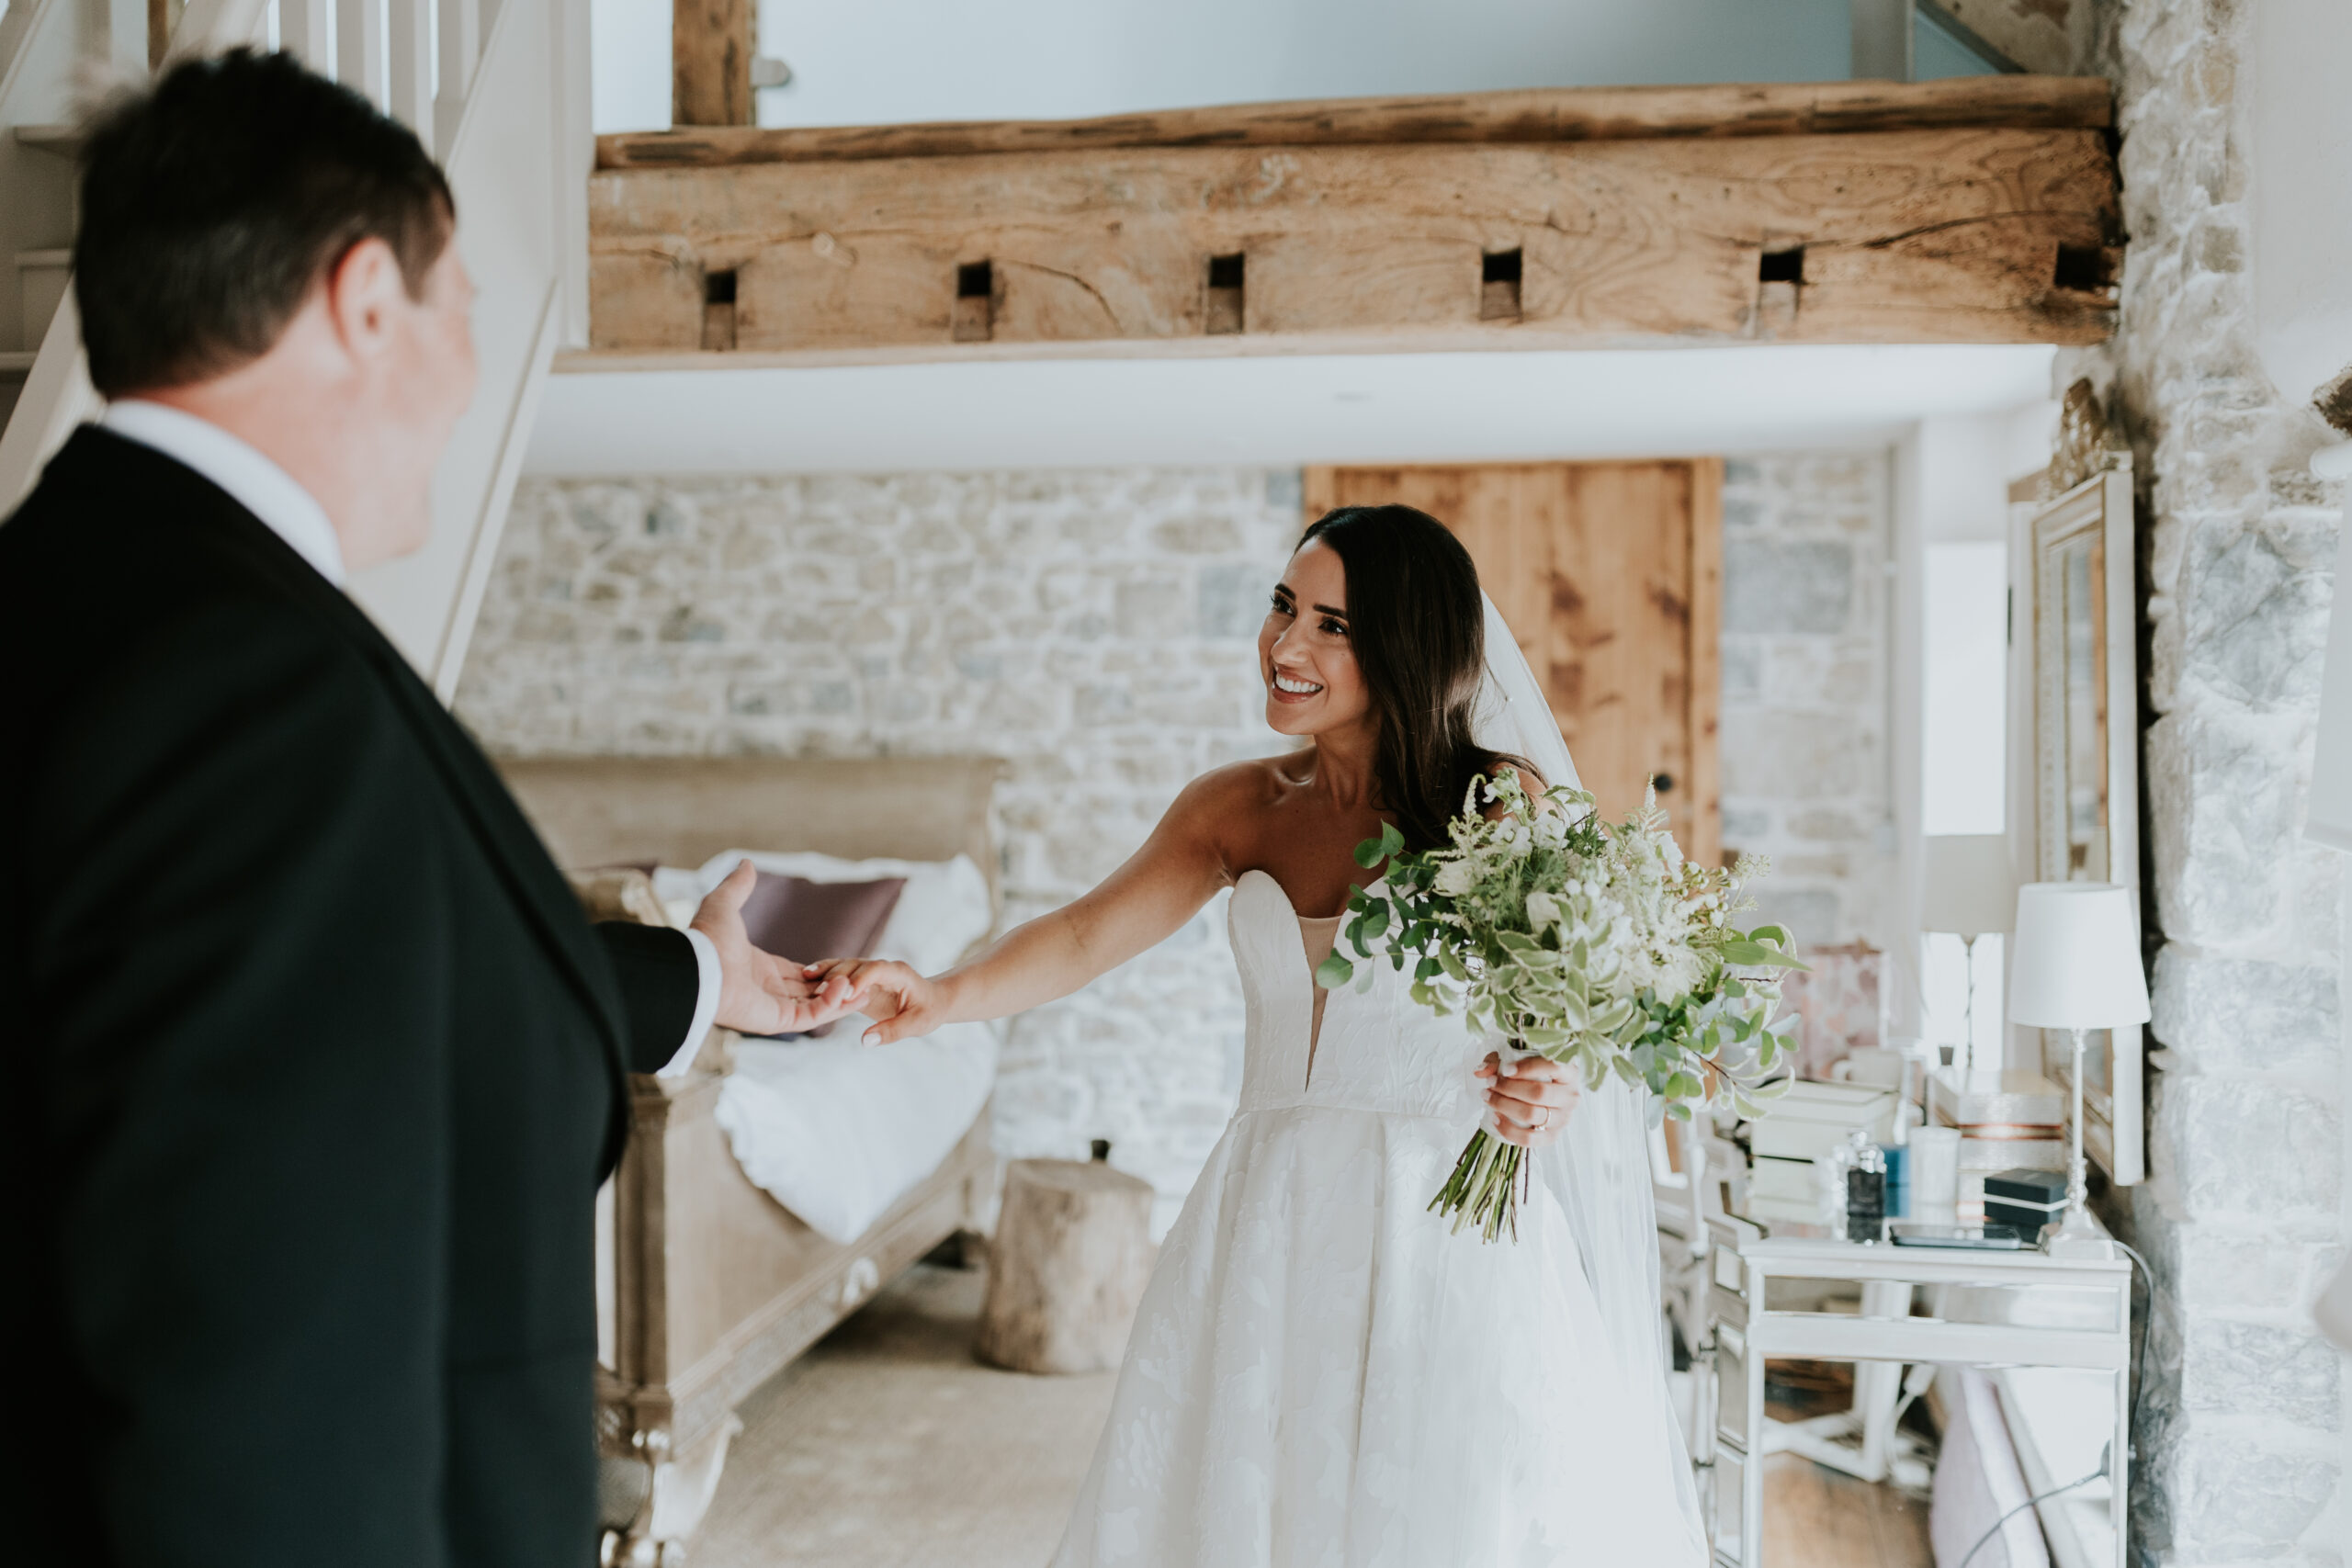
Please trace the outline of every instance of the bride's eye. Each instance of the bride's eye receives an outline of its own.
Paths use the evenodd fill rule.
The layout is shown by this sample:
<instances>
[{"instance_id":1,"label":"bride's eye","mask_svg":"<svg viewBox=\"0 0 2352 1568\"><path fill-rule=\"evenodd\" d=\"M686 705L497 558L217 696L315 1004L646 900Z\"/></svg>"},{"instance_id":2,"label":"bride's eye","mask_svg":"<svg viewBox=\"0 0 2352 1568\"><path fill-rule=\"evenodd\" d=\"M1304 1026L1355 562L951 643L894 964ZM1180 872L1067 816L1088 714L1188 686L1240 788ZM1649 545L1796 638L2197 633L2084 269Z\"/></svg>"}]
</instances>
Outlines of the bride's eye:
<instances>
[{"instance_id":1,"label":"bride's eye","mask_svg":"<svg viewBox=\"0 0 2352 1568\"><path fill-rule=\"evenodd\" d=\"M1286 596L1278 592L1270 599L1270 611L1274 615L1290 615L1295 613Z\"/></svg>"},{"instance_id":2,"label":"bride's eye","mask_svg":"<svg viewBox=\"0 0 2352 1568\"><path fill-rule=\"evenodd\" d=\"M1349 630L1347 624L1335 618L1326 616L1321 623L1320 629L1327 635L1347 637Z\"/></svg>"}]
</instances>

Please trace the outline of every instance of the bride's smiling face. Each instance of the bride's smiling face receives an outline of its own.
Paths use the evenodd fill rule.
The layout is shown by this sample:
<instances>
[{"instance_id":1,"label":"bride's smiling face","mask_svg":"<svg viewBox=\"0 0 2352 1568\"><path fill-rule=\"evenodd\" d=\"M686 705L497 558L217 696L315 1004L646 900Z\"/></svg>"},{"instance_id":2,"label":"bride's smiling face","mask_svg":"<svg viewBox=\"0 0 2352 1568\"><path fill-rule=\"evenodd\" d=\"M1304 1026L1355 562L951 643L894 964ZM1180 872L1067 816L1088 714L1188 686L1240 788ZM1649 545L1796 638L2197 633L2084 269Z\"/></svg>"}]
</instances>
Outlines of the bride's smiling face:
<instances>
[{"instance_id":1,"label":"bride's smiling face","mask_svg":"<svg viewBox=\"0 0 2352 1568\"><path fill-rule=\"evenodd\" d=\"M1325 733L1364 722L1371 712L1371 696L1353 649L1347 611L1345 570L1338 553L1318 540L1311 540L1295 552L1275 590L1259 640L1261 674L1267 685L1266 721L1278 733L1301 736Z\"/></svg>"}]
</instances>

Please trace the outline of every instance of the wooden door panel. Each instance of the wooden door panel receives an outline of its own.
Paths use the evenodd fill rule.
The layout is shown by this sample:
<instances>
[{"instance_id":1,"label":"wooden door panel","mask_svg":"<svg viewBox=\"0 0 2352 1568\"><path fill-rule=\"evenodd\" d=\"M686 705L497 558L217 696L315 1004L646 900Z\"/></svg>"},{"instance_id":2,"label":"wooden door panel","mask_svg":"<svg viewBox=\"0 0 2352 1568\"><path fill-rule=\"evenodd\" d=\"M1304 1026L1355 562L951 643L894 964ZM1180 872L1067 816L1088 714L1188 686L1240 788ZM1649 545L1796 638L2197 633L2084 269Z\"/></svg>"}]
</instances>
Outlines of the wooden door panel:
<instances>
[{"instance_id":1,"label":"wooden door panel","mask_svg":"<svg viewBox=\"0 0 2352 1568\"><path fill-rule=\"evenodd\" d=\"M1720 461L1705 460L1309 468L1304 495L1309 520L1338 505L1401 502L1426 511L1455 530L1547 694L1585 785L1612 819L1634 809L1653 775L1671 781L1659 796L1687 852L1711 863L1721 854L1716 731L1719 699Z\"/></svg>"}]
</instances>

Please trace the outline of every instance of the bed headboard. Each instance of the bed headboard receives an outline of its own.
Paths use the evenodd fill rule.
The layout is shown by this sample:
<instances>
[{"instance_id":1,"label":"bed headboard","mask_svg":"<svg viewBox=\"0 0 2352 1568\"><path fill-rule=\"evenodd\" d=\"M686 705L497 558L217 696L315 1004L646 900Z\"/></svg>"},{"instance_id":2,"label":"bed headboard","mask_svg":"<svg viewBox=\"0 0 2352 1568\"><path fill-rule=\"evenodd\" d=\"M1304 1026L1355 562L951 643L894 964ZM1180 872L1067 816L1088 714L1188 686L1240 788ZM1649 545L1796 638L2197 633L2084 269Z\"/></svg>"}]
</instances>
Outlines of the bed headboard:
<instances>
[{"instance_id":1,"label":"bed headboard","mask_svg":"<svg viewBox=\"0 0 2352 1568\"><path fill-rule=\"evenodd\" d=\"M996 895L1000 867L991 829L993 791L1006 765L993 757L945 756L859 760L760 758L572 758L500 761L499 768L560 866L582 867L648 861L692 868L724 850L817 851L847 858L886 857L929 861L970 854Z\"/></svg>"}]
</instances>

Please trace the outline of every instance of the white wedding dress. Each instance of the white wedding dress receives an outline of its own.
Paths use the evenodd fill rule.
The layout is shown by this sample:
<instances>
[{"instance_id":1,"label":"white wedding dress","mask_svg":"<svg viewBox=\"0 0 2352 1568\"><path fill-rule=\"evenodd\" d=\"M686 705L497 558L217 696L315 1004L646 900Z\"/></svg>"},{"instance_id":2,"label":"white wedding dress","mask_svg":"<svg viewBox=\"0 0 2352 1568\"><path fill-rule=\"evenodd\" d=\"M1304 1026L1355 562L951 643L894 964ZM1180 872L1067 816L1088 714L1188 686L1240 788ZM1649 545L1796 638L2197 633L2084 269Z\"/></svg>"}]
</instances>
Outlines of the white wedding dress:
<instances>
[{"instance_id":1,"label":"white wedding dress","mask_svg":"<svg viewBox=\"0 0 2352 1568\"><path fill-rule=\"evenodd\" d=\"M1166 1241L1134 1327L1108 1421L1057 1560L1057 1568L1699 1568L1704 1559L1681 1448L1664 1394L1653 1282L1620 1281L1651 1303L1636 1328L1611 1336L1556 1188L1576 1168L1539 1179L1521 1213L1518 1240L1487 1245L1425 1212L1484 1109L1474 1069L1487 1050L1461 1024L1420 1008L1385 961L1369 989L1329 992L1318 1031L1313 971L1337 922L1301 920L1272 877L1252 870L1235 887L1228 919L1248 1006L1247 1056L1239 1105Z\"/></svg>"}]
</instances>

